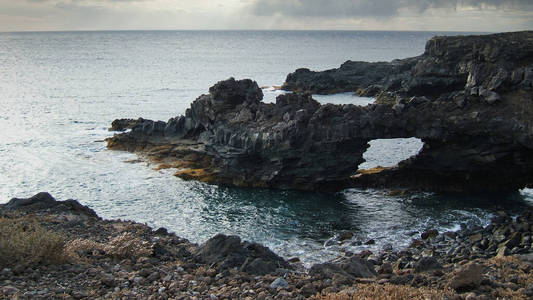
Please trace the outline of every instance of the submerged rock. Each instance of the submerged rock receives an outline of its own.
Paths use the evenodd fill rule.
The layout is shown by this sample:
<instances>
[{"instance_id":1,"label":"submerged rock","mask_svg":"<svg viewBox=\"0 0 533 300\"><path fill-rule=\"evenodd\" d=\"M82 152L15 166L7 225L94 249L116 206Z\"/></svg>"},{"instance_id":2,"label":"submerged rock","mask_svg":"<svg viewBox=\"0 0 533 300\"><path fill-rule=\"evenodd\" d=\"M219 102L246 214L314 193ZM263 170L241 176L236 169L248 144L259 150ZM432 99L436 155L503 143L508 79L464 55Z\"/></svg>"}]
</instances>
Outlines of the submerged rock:
<instances>
[{"instance_id":1,"label":"submerged rock","mask_svg":"<svg viewBox=\"0 0 533 300\"><path fill-rule=\"evenodd\" d=\"M290 90L328 93L347 90L370 94L379 93L377 104L367 106L320 104L308 94L285 94L278 97L275 104L262 103L262 92L254 81L229 79L218 83L192 103L185 115L172 118L168 122L144 120L137 122L129 133L118 134L107 140L109 149L133 151L143 154L163 168L177 168L176 176L184 179L239 186L328 191L336 191L350 186L365 187L408 188L438 191L509 191L523 188L533 183L533 96L532 83L533 31L482 36L436 37L427 42L425 53L418 57L384 63L346 62L338 69L317 73L303 68L288 76L285 88ZM424 146L419 154L392 167L367 172L358 169L370 140L415 137L422 139Z\"/></svg>"}]
</instances>

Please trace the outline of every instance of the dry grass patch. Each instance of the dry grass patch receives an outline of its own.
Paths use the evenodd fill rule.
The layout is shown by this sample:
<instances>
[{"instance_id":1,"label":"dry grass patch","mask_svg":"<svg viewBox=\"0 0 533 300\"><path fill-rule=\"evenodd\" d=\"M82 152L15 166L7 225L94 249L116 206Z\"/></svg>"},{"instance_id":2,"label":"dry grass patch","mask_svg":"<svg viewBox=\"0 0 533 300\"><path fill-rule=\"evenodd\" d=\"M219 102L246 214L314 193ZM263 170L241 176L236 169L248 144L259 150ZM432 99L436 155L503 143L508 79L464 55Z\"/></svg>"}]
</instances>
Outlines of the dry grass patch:
<instances>
[{"instance_id":1,"label":"dry grass patch","mask_svg":"<svg viewBox=\"0 0 533 300\"><path fill-rule=\"evenodd\" d=\"M313 297L312 299L319 300L418 300L441 299L446 295L454 295L453 291L449 290L439 290L427 288L417 288L401 285L382 284L373 283L371 284L358 284L353 288L333 294L327 294Z\"/></svg>"},{"instance_id":2,"label":"dry grass patch","mask_svg":"<svg viewBox=\"0 0 533 300\"><path fill-rule=\"evenodd\" d=\"M514 282L520 286L526 287L531 284L533 284L533 274L530 270L528 273L523 261L515 256L508 256L506 257L494 257L487 261L486 265L490 267L492 275L504 282ZM518 290L514 290L510 288L501 287L496 289L500 297L507 299L530 299L525 295Z\"/></svg>"},{"instance_id":3,"label":"dry grass patch","mask_svg":"<svg viewBox=\"0 0 533 300\"><path fill-rule=\"evenodd\" d=\"M78 239L68 242L66 246L66 251L69 255L83 260L84 253L96 253L100 252L117 259L134 259L151 256L153 252L152 248L148 242L142 240L129 232L125 232L113 238L107 243L101 243L86 239Z\"/></svg>"},{"instance_id":4,"label":"dry grass patch","mask_svg":"<svg viewBox=\"0 0 533 300\"><path fill-rule=\"evenodd\" d=\"M34 219L27 217L21 217L17 218L0 218L0 266L10 266L18 264L47 263L60 263L68 260L65 254L65 239L61 236L44 228Z\"/></svg>"}]
</instances>

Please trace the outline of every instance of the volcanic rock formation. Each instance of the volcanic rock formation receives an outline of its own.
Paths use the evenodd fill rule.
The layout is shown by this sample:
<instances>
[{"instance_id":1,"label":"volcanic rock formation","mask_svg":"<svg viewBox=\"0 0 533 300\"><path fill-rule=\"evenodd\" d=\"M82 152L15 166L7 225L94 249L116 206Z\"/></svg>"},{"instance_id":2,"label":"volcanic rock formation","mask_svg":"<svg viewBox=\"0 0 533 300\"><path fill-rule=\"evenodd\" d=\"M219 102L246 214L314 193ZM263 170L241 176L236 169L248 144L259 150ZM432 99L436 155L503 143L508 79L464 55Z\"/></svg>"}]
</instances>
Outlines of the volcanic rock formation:
<instances>
[{"instance_id":1,"label":"volcanic rock formation","mask_svg":"<svg viewBox=\"0 0 533 300\"><path fill-rule=\"evenodd\" d=\"M327 93L341 91L357 91L361 94L377 95L377 103L368 106L320 104L307 93L284 94L278 97L275 104L261 103L262 93L256 83L250 80L237 81L232 78L218 83L192 103L185 115L171 119L167 122L144 120L115 121L121 129L131 126L131 131L108 139L108 148L138 152L161 164L162 168L171 167L179 169L176 176L214 183L242 186L329 191L351 186L409 188L439 191L506 191L522 188L533 182L533 31L480 36L436 37L427 42L425 53L418 57L384 63L347 62L338 69L319 72L300 69L288 76L284 88L296 91ZM396 167L355 174L370 140L377 139L418 137L425 145L418 155L400 163Z\"/></svg>"}]
</instances>

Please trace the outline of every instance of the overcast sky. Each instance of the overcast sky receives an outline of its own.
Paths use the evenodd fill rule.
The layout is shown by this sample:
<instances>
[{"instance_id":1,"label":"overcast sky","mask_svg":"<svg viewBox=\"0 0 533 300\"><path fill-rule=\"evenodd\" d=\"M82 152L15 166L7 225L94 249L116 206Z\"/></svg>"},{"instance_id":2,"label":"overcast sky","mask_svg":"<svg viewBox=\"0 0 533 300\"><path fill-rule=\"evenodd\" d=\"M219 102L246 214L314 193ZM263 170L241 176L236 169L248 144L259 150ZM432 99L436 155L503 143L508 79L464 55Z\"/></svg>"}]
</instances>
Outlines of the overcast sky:
<instances>
[{"instance_id":1,"label":"overcast sky","mask_svg":"<svg viewBox=\"0 0 533 300\"><path fill-rule=\"evenodd\" d=\"M0 0L0 31L78 30L173 29L278 29L301 30L306 29L379 30L427 30L450 31L489 31L494 32L533 29L533 0L328 0L78 0Z\"/></svg>"}]
</instances>

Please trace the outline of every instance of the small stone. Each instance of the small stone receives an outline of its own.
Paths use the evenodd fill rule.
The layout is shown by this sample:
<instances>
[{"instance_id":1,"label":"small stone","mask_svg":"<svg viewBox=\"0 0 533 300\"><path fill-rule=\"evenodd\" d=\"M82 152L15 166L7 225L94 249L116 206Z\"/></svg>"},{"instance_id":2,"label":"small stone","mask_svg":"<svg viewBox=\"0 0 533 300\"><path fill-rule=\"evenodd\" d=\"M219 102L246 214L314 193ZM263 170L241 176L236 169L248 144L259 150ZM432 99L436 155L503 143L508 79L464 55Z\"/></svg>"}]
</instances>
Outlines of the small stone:
<instances>
[{"instance_id":1,"label":"small stone","mask_svg":"<svg viewBox=\"0 0 533 300\"><path fill-rule=\"evenodd\" d=\"M295 257L288 259L288 262L292 263L296 263L300 262L300 258L296 257Z\"/></svg>"},{"instance_id":2,"label":"small stone","mask_svg":"<svg viewBox=\"0 0 533 300\"><path fill-rule=\"evenodd\" d=\"M482 233L479 233L469 236L469 239L471 243L475 243L480 241L484 238L483 237Z\"/></svg>"},{"instance_id":3,"label":"small stone","mask_svg":"<svg viewBox=\"0 0 533 300\"><path fill-rule=\"evenodd\" d=\"M498 93L484 89L481 91L480 92L480 96L484 97L486 102L489 104L492 104L500 100L501 97L500 96Z\"/></svg>"},{"instance_id":4,"label":"small stone","mask_svg":"<svg viewBox=\"0 0 533 300\"><path fill-rule=\"evenodd\" d=\"M439 234L437 230L433 229L431 229L426 231L421 234L421 238L424 240L435 237Z\"/></svg>"},{"instance_id":5,"label":"small stone","mask_svg":"<svg viewBox=\"0 0 533 300\"><path fill-rule=\"evenodd\" d=\"M101 279L101 283L104 285L108 287L112 287L115 286L115 280L113 276L109 274L104 274Z\"/></svg>"},{"instance_id":6,"label":"small stone","mask_svg":"<svg viewBox=\"0 0 533 300\"><path fill-rule=\"evenodd\" d=\"M163 279L164 282L168 282L172 280L172 276L173 275L170 274L166 275Z\"/></svg>"},{"instance_id":7,"label":"small stone","mask_svg":"<svg viewBox=\"0 0 533 300\"><path fill-rule=\"evenodd\" d=\"M342 241L351 239L354 235L353 232L345 232L339 236L339 240Z\"/></svg>"},{"instance_id":8,"label":"small stone","mask_svg":"<svg viewBox=\"0 0 533 300\"><path fill-rule=\"evenodd\" d=\"M288 283L284 278L280 277L276 279L270 284L270 288L275 289L288 287Z\"/></svg>"},{"instance_id":9,"label":"small stone","mask_svg":"<svg viewBox=\"0 0 533 300\"><path fill-rule=\"evenodd\" d=\"M159 235L168 235L168 230L166 228L162 227L158 228L158 229L154 231L154 234Z\"/></svg>"},{"instance_id":10,"label":"small stone","mask_svg":"<svg viewBox=\"0 0 533 300\"><path fill-rule=\"evenodd\" d=\"M382 264L378 270L378 273L381 274L392 274L393 272L393 268L392 264L387 262L387 263Z\"/></svg>"},{"instance_id":11,"label":"small stone","mask_svg":"<svg viewBox=\"0 0 533 300\"><path fill-rule=\"evenodd\" d=\"M12 295L18 293L19 291L16 287L9 285L2 287L2 293L5 295Z\"/></svg>"},{"instance_id":12,"label":"small stone","mask_svg":"<svg viewBox=\"0 0 533 300\"><path fill-rule=\"evenodd\" d=\"M396 114L401 114L405 107L405 104L400 103L396 103L398 104L393 105L392 109L395 113Z\"/></svg>"},{"instance_id":13,"label":"small stone","mask_svg":"<svg viewBox=\"0 0 533 300\"><path fill-rule=\"evenodd\" d=\"M389 243L388 243L384 245L383 244L382 251L392 251L393 249L393 245Z\"/></svg>"},{"instance_id":14,"label":"small stone","mask_svg":"<svg viewBox=\"0 0 533 300\"><path fill-rule=\"evenodd\" d=\"M371 239L366 242L364 243L367 245L373 245L377 242L373 239Z\"/></svg>"},{"instance_id":15,"label":"small stone","mask_svg":"<svg viewBox=\"0 0 533 300\"><path fill-rule=\"evenodd\" d=\"M160 287L158 290L158 294L162 294L166 291L166 287Z\"/></svg>"},{"instance_id":16,"label":"small stone","mask_svg":"<svg viewBox=\"0 0 533 300\"><path fill-rule=\"evenodd\" d=\"M16 265L12 270L15 275L19 275L24 273L26 269L24 266L19 264L20 265Z\"/></svg>"},{"instance_id":17,"label":"small stone","mask_svg":"<svg viewBox=\"0 0 533 300\"><path fill-rule=\"evenodd\" d=\"M161 277L160 276L159 272L154 272L152 273L146 278L147 282L152 282L157 280Z\"/></svg>"},{"instance_id":18,"label":"small stone","mask_svg":"<svg viewBox=\"0 0 533 300\"><path fill-rule=\"evenodd\" d=\"M503 246L497 249L497 255L495 256L499 257L503 257L509 255L510 251L506 246Z\"/></svg>"},{"instance_id":19,"label":"small stone","mask_svg":"<svg viewBox=\"0 0 533 300\"><path fill-rule=\"evenodd\" d=\"M142 277L136 276L138 277L134 277L133 282L138 285L140 285L144 284L144 280L145 281L143 277Z\"/></svg>"}]
</instances>

